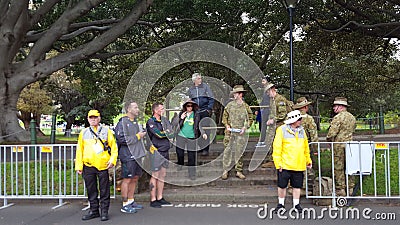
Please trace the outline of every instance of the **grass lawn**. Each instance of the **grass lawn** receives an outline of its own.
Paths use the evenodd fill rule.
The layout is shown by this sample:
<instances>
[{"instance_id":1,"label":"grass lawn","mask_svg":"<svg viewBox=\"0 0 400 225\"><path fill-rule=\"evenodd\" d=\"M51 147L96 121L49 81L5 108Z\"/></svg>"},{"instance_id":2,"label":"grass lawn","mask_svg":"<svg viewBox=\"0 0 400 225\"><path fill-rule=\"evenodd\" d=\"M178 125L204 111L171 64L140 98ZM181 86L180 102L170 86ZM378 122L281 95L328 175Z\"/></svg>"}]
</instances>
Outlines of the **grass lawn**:
<instances>
[{"instance_id":1,"label":"grass lawn","mask_svg":"<svg viewBox=\"0 0 400 225\"><path fill-rule=\"evenodd\" d=\"M375 156L376 164L376 168L373 164L373 170L371 175L367 175L363 176L362 186L363 194L371 195L375 195L375 186L376 188L376 195L385 195L389 193L388 191L390 187L390 195L399 195L399 168L398 153L397 148L391 148L389 152L390 152L390 162L389 160L390 168L385 163L384 156L380 155L384 153L377 150ZM322 176L332 177L331 156L331 150L323 150L320 157L321 161L321 172ZM316 176L318 176L318 164L314 164L313 167L316 173ZM313 161L317 162L318 159L317 156L313 156ZM376 173L376 181L374 181L374 173ZM358 191L357 195L360 195L361 191ZM359 176L355 179L358 180Z\"/></svg>"}]
</instances>

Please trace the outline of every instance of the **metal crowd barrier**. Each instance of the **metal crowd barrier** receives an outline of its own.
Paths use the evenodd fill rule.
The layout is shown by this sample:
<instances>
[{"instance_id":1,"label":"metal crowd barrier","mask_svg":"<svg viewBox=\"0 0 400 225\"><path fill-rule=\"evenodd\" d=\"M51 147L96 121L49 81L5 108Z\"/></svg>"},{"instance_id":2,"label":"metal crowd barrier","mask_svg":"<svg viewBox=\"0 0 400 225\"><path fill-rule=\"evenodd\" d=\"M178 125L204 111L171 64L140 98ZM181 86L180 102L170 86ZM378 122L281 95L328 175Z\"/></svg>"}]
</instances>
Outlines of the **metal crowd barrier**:
<instances>
[{"instance_id":1,"label":"metal crowd barrier","mask_svg":"<svg viewBox=\"0 0 400 225\"><path fill-rule=\"evenodd\" d=\"M314 147L314 157L313 168L318 185L319 193L308 194L308 179L306 179L306 197L312 199L332 199L332 206L336 207L340 198L345 201L348 207L353 199L400 199L400 142L391 142L353 141L351 142L313 142L309 145ZM350 190L349 185L346 186L346 196L336 196L335 190L334 155L333 147L338 144L342 144L346 146L345 161L345 168L346 184L349 183L349 176L355 176L356 183L354 189ZM327 173L331 175L332 181L331 191L333 190L330 195L323 195L322 190L322 177ZM369 179L368 191L365 182L368 179ZM329 168L322 164L328 162ZM371 178L373 186L371 191ZM384 187L383 190L377 186Z\"/></svg>"},{"instance_id":2,"label":"metal crowd barrier","mask_svg":"<svg viewBox=\"0 0 400 225\"><path fill-rule=\"evenodd\" d=\"M11 206L15 203L9 203L8 200L15 199L29 199L33 200L48 199L53 199L58 200L58 205L54 206L53 209L61 206L65 204L64 199L86 199L87 197L83 179L81 175L77 174L74 168L75 156L77 144L54 144L52 145L0 145L0 199L3 199L3 205L0 209ZM115 198L116 194L115 188L111 194L111 198ZM115 186L115 171L114 174L113 185Z\"/></svg>"}]
</instances>

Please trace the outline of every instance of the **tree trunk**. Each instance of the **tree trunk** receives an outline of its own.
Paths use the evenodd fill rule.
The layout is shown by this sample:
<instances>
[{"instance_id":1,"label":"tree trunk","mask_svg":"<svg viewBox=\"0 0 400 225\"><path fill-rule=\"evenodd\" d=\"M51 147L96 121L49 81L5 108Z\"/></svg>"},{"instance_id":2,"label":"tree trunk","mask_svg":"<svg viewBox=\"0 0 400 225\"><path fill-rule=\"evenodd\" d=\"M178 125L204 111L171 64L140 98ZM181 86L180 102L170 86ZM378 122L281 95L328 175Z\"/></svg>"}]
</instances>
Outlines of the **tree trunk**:
<instances>
[{"instance_id":1,"label":"tree trunk","mask_svg":"<svg viewBox=\"0 0 400 225\"><path fill-rule=\"evenodd\" d=\"M35 121L36 130L36 134L39 136L45 136L45 134L41 131L40 127L41 121L41 114L37 114L39 115L34 115Z\"/></svg>"},{"instance_id":2,"label":"tree trunk","mask_svg":"<svg viewBox=\"0 0 400 225\"><path fill-rule=\"evenodd\" d=\"M0 143L5 141L10 142L24 142L30 140L30 136L29 131L24 130L20 125L17 116L16 104L16 100L14 100L18 97L18 93L13 96L2 94L5 92L1 92L0 99L0 115L2 115L2 119L0 121Z\"/></svg>"},{"instance_id":3,"label":"tree trunk","mask_svg":"<svg viewBox=\"0 0 400 225\"><path fill-rule=\"evenodd\" d=\"M73 124L75 120L76 119L72 117L68 117L67 119L66 117L66 122L67 122L65 130L64 136L69 137L71 137L72 129L71 129Z\"/></svg>"},{"instance_id":4,"label":"tree trunk","mask_svg":"<svg viewBox=\"0 0 400 225\"><path fill-rule=\"evenodd\" d=\"M29 131L30 126L31 114L30 112L20 111L18 118L23 122L25 130Z\"/></svg>"}]
</instances>

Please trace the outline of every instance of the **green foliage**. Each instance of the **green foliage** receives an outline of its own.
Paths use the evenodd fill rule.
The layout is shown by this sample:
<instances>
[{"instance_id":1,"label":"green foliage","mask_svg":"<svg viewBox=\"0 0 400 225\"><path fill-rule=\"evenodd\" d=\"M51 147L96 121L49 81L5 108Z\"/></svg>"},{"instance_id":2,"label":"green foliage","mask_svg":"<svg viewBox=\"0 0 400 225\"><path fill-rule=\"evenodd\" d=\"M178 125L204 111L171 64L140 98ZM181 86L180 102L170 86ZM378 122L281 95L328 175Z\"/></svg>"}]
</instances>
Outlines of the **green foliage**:
<instances>
[{"instance_id":1,"label":"green foliage","mask_svg":"<svg viewBox=\"0 0 400 225\"><path fill-rule=\"evenodd\" d=\"M103 122L110 123L112 117L120 113L125 89L139 65L159 49L181 42L200 39L218 41L232 45L250 56L279 88L281 94L288 96L289 90L289 45L287 37L288 25L288 13L280 1L238 1L200 1L194 0L162 1L156 0L147 14L142 17L140 22L98 54L99 58L76 64L68 68L70 74L81 80L82 92L89 100L88 107L102 109ZM324 117L332 117L331 107L334 97L341 96L347 97L351 105L350 111L358 117L363 117L372 112L377 112L382 101L385 105L385 111L398 109L400 104L397 100L400 94L399 81L400 65L394 56L397 50L396 43L364 30L360 31L353 27L339 31L328 31L339 27L348 21L356 21L360 23L370 23L386 22L392 15L388 12L393 11L393 5L388 1L368 1L368 6L357 1L349 3L345 6L333 1L304 0L299 3L295 10L294 19L295 28L294 59L295 98L305 96L314 102L311 114L320 114ZM173 68L162 77L152 89L145 112L150 113L149 106L156 101L164 101L173 88L189 78L194 71L222 80L231 86L238 84L247 85L245 81L228 69L208 63L195 62ZM81 18L78 22L99 21L103 19L116 18L126 14L136 1L107 1ZM71 49L94 38L100 31L91 31L68 42L60 43L60 49ZM42 27L49 26L60 13L67 8L69 3L62 1L55 9L53 17L47 17ZM347 7L360 5L362 13L370 13L371 17L362 17ZM245 96L247 102L251 105L258 103L254 95L250 93ZM115 53L114 57L102 58L104 53ZM140 91L140 82L147 82L141 79L136 86ZM137 52L133 50L141 47L145 49ZM131 50L131 54L120 53Z\"/></svg>"},{"instance_id":2,"label":"green foliage","mask_svg":"<svg viewBox=\"0 0 400 225\"><path fill-rule=\"evenodd\" d=\"M377 195L384 195L389 194L385 188L390 188L390 195L399 195L399 162L398 153L397 149L393 148L394 149L390 149L390 162L389 160L390 168L385 163L385 159L381 154L385 153L382 151L376 151L376 157L375 155L376 165L376 169L372 171L372 174L363 180L363 193L370 194L370 195L374 194L374 187L376 186L377 191ZM374 173L376 173L376 184L374 184ZM390 184L388 178L390 172Z\"/></svg>"},{"instance_id":3,"label":"green foliage","mask_svg":"<svg viewBox=\"0 0 400 225\"><path fill-rule=\"evenodd\" d=\"M36 82L32 84L24 88L24 89L21 93L17 105L18 110L25 112L32 113L36 115L46 114L50 114L52 111L51 103L52 105L52 100L49 96L49 94L46 90L41 87L40 86L40 82Z\"/></svg>"}]
</instances>

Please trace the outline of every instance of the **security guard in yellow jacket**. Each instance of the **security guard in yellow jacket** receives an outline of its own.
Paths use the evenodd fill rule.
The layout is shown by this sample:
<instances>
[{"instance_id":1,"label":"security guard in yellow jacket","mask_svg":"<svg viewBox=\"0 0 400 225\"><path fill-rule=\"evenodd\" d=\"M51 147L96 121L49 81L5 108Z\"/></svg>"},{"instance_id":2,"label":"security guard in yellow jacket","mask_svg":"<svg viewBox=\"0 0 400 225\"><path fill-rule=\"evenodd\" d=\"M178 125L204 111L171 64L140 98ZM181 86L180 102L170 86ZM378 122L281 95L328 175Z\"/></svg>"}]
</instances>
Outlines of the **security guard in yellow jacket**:
<instances>
[{"instance_id":1,"label":"security guard in yellow jacket","mask_svg":"<svg viewBox=\"0 0 400 225\"><path fill-rule=\"evenodd\" d=\"M83 216L81 220L89 220L101 216L101 221L109 220L108 213L110 202L110 185L108 169L114 167L116 164L118 153L116 142L113 132L106 127L100 125L100 113L96 110L90 110L88 114L88 119L90 126L82 130L79 135L76 154L75 169L78 174L82 174L87 191L88 199L90 206L90 210L88 214ZM98 198L98 190L100 190L100 201ZM102 210L100 215L99 208ZM99 183L99 189L97 186Z\"/></svg>"}]
</instances>

